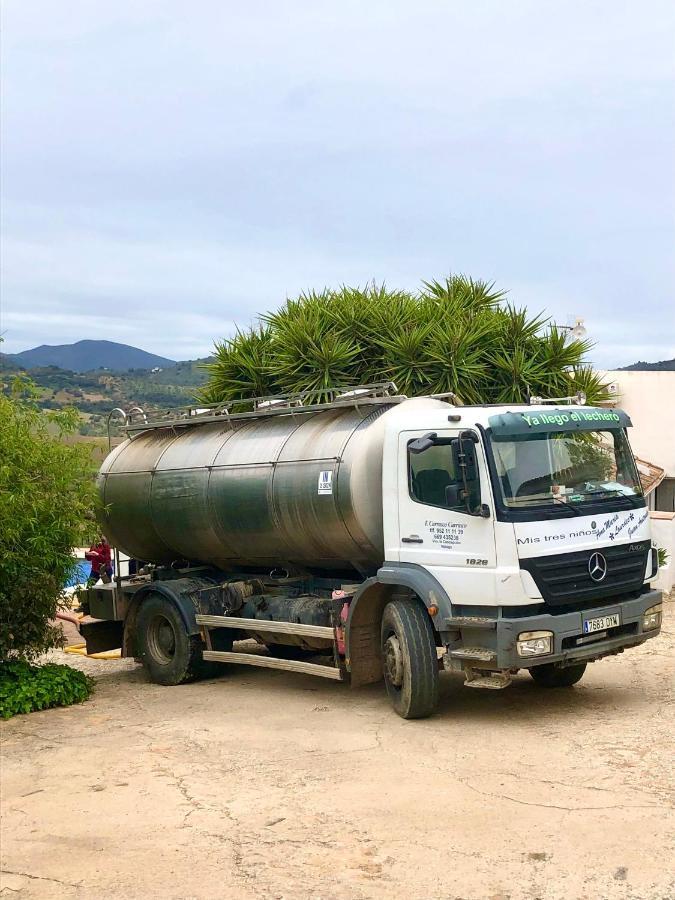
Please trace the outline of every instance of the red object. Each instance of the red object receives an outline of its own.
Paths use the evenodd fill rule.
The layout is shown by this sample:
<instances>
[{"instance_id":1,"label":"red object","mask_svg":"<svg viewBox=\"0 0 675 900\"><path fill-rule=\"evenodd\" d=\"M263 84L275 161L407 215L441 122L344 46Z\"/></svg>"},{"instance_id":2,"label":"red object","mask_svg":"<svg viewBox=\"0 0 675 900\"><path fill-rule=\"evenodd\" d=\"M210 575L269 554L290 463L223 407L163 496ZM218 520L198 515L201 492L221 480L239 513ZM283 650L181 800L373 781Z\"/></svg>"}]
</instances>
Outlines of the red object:
<instances>
[{"instance_id":1,"label":"red object","mask_svg":"<svg viewBox=\"0 0 675 900\"><path fill-rule=\"evenodd\" d=\"M107 541L103 540L96 544L91 546L89 550L85 554L85 558L92 562L92 574L100 574L101 569L105 570L111 567L111 548Z\"/></svg>"},{"instance_id":2,"label":"red object","mask_svg":"<svg viewBox=\"0 0 675 900\"><path fill-rule=\"evenodd\" d=\"M341 599L346 598L341 610L340 619L342 624L336 628L336 634L338 653L342 656L346 654L345 635L345 626L350 608L351 597L347 598L347 596L343 590L334 590L332 593L332 599Z\"/></svg>"}]
</instances>

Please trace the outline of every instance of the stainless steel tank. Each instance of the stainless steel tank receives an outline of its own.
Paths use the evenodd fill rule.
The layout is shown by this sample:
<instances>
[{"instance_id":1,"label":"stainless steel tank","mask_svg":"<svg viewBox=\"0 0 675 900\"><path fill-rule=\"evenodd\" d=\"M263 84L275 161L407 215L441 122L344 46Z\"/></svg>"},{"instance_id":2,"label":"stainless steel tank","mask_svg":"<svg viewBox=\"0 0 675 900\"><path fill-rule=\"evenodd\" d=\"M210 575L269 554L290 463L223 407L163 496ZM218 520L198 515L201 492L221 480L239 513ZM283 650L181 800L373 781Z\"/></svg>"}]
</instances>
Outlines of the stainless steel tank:
<instances>
[{"instance_id":1,"label":"stainless steel tank","mask_svg":"<svg viewBox=\"0 0 675 900\"><path fill-rule=\"evenodd\" d=\"M226 568L238 565L282 566L295 564L313 569L342 569L350 565L361 572L371 570L383 561L382 486L382 451L386 418L406 407L440 402L419 399L392 405L331 408L313 413L295 413L227 422L184 424L139 432L112 451L101 467L98 482L104 509L102 526L111 543L132 557L163 564L183 559Z\"/></svg>"}]
</instances>

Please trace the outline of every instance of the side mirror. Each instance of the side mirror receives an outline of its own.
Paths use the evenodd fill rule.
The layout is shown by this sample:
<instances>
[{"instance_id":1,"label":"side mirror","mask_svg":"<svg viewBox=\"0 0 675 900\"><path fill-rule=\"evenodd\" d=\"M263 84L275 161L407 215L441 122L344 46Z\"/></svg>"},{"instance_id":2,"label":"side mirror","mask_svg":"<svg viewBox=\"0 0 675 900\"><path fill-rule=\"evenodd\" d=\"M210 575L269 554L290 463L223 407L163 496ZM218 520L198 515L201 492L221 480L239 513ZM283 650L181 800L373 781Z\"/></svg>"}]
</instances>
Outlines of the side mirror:
<instances>
[{"instance_id":1,"label":"side mirror","mask_svg":"<svg viewBox=\"0 0 675 900\"><path fill-rule=\"evenodd\" d=\"M462 431L458 438L453 441L453 459L456 470L464 482L470 482L478 480L478 470L475 446L475 435L467 431Z\"/></svg>"},{"instance_id":2,"label":"side mirror","mask_svg":"<svg viewBox=\"0 0 675 900\"><path fill-rule=\"evenodd\" d=\"M437 433L431 432L419 438L414 440L408 445L408 449L411 454L419 454L427 450L433 446L437 437Z\"/></svg>"},{"instance_id":3,"label":"side mirror","mask_svg":"<svg viewBox=\"0 0 675 900\"><path fill-rule=\"evenodd\" d=\"M474 433L469 431L462 431L453 443L453 457L457 471L461 478L461 485L450 485L446 490L446 499L449 505L457 506L464 504L467 512L471 515L487 518L491 515L489 507L481 501L480 480L475 445L478 439Z\"/></svg>"}]
</instances>

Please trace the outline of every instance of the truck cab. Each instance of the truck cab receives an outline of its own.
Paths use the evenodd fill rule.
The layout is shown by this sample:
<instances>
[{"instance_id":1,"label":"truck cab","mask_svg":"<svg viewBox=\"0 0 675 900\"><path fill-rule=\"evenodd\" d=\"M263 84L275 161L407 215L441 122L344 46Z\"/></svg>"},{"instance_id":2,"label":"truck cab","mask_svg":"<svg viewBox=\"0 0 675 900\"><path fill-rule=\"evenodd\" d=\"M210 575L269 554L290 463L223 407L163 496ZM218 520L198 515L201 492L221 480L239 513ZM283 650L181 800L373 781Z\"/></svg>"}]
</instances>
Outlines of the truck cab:
<instances>
[{"instance_id":1,"label":"truck cab","mask_svg":"<svg viewBox=\"0 0 675 900\"><path fill-rule=\"evenodd\" d=\"M647 587L657 570L657 552L650 542L648 511L626 431L631 422L622 411L578 406L558 408L543 406L461 407L448 414L422 410L400 427L393 417L386 435L383 475L385 566L389 573L404 571L407 582L433 598L434 624L445 650L445 666L467 671L467 683L488 686L507 685L514 670L525 668L544 683L565 684L582 675L585 663L636 645L658 634L661 618L660 593Z\"/></svg>"}]
</instances>

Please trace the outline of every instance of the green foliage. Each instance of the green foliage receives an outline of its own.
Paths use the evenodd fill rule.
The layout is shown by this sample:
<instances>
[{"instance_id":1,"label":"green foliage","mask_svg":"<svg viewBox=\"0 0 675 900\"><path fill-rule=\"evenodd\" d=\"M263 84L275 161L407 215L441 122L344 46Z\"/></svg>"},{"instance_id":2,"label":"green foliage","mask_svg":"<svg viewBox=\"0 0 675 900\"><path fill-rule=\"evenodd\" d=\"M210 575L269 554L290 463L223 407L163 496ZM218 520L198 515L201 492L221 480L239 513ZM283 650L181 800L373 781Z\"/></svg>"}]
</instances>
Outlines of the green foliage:
<instances>
[{"instance_id":1,"label":"green foliage","mask_svg":"<svg viewBox=\"0 0 675 900\"><path fill-rule=\"evenodd\" d=\"M217 403L220 396L262 396L268 393L271 385L268 372L271 360L269 354L270 334L261 327L256 327L247 332L238 332L233 339L215 344L215 355L222 364L206 363L203 367L210 375L210 380L203 393L206 402Z\"/></svg>"},{"instance_id":2,"label":"green foliage","mask_svg":"<svg viewBox=\"0 0 675 900\"><path fill-rule=\"evenodd\" d=\"M277 311L266 315L252 328L215 344L214 360L205 366L210 379L200 395L202 403L231 403L241 398L311 390L320 399L323 389L393 380L400 392L410 395L453 392L465 403L524 402L529 394L542 397L565 396L584 390L590 403L603 402L609 395L599 376L583 360L592 344L571 338L568 331L551 326L545 316L534 316L506 302L504 293L490 283L455 274L444 280L424 282L418 293L390 290L381 285L306 293L288 301Z\"/></svg>"},{"instance_id":3,"label":"green foliage","mask_svg":"<svg viewBox=\"0 0 675 900\"><path fill-rule=\"evenodd\" d=\"M91 695L94 685L93 680L78 670L65 665L48 664L43 666L33 666L22 660L0 662L0 717L6 719L18 714L60 706L65 706L85 701Z\"/></svg>"},{"instance_id":4,"label":"green foliage","mask_svg":"<svg viewBox=\"0 0 675 900\"><path fill-rule=\"evenodd\" d=\"M95 484L92 475L90 450L85 446L67 446L61 438L77 429L78 417L76 410L41 411L35 403L35 386L25 378L16 378L11 396L0 395L0 661L17 656L32 657L60 643L61 631L50 626L62 598L62 588L77 565L71 555L72 548L88 542L94 531Z\"/></svg>"},{"instance_id":5,"label":"green foliage","mask_svg":"<svg viewBox=\"0 0 675 900\"><path fill-rule=\"evenodd\" d=\"M657 548L658 567L662 568L666 566L669 558L669 554L665 548Z\"/></svg>"}]
</instances>

